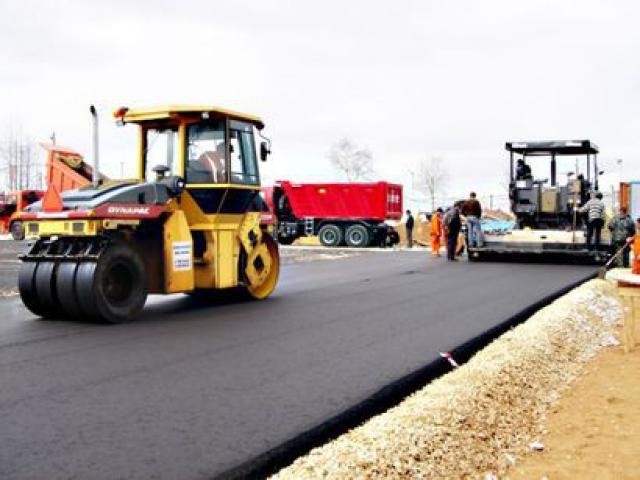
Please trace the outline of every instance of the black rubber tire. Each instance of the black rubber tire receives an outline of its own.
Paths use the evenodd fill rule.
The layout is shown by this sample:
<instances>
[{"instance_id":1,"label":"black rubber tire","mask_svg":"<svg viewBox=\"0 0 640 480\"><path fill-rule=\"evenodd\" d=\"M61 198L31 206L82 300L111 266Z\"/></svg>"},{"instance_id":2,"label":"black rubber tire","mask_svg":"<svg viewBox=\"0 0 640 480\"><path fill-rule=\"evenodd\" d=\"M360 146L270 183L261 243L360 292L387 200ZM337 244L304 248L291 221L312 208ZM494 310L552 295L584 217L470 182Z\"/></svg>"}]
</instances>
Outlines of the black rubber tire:
<instances>
[{"instance_id":1,"label":"black rubber tire","mask_svg":"<svg viewBox=\"0 0 640 480\"><path fill-rule=\"evenodd\" d=\"M318 236L321 244L326 247L337 247L343 242L344 236L343 230L340 226L333 224L325 224L319 229Z\"/></svg>"},{"instance_id":2,"label":"black rubber tire","mask_svg":"<svg viewBox=\"0 0 640 480\"><path fill-rule=\"evenodd\" d=\"M80 262L77 267L74 282L74 288L78 302L82 317L88 320L100 321L101 319L95 307L93 296L93 288L95 271L97 263L93 262Z\"/></svg>"},{"instance_id":3,"label":"black rubber tire","mask_svg":"<svg viewBox=\"0 0 640 480\"><path fill-rule=\"evenodd\" d=\"M392 229L386 234L386 240L387 246L391 247L398 244L400 241L400 237L397 231Z\"/></svg>"},{"instance_id":4,"label":"black rubber tire","mask_svg":"<svg viewBox=\"0 0 640 480\"><path fill-rule=\"evenodd\" d=\"M479 262L483 261L483 254L479 252L468 252L467 258L469 262Z\"/></svg>"},{"instance_id":5,"label":"black rubber tire","mask_svg":"<svg viewBox=\"0 0 640 480\"><path fill-rule=\"evenodd\" d=\"M56 281L56 292L59 303L66 316L73 319L82 320L85 318L77 296L75 285L75 279L79 264L72 262L63 262L58 267Z\"/></svg>"},{"instance_id":6,"label":"black rubber tire","mask_svg":"<svg viewBox=\"0 0 640 480\"><path fill-rule=\"evenodd\" d=\"M288 237L279 236L278 239L278 243L281 245L289 245L293 244L296 239L295 237Z\"/></svg>"},{"instance_id":7,"label":"black rubber tire","mask_svg":"<svg viewBox=\"0 0 640 480\"><path fill-rule=\"evenodd\" d=\"M123 243L115 243L108 246L96 262L84 262L80 264L76 273L75 284L76 292L82 312L88 317L108 323L125 323L134 320L144 306L147 296L147 276L143 260L133 248Z\"/></svg>"},{"instance_id":8,"label":"black rubber tire","mask_svg":"<svg viewBox=\"0 0 640 480\"><path fill-rule=\"evenodd\" d=\"M36 262L23 262L20 269L18 279L18 290L23 303L33 314L42 317L46 317L46 311L40 303L36 295L35 280L36 272L39 264Z\"/></svg>"},{"instance_id":9,"label":"black rubber tire","mask_svg":"<svg viewBox=\"0 0 640 480\"><path fill-rule=\"evenodd\" d=\"M12 222L10 228L10 230L13 240L18 241L24 240L25 236L24 227L22 223L22 222L15 220L17 221Z\"/></svg>"},{"instance_id":10,"label":"black rubber tire","mask_svg":"<svg viewBox=\"0 0 640 480\"><path fill-rule=\"evenodd\" d=\"M62 316L62 310L57 298L56 285L57 263L50 261L39 262L35 272L34 283L36 296L43 313L41 316L44 318L56 318Z\"/></svg>"},{"instance_id":11,"label":"black rubber tire","mask_svg":"<svg viewBox=\"0 0 640 480\"><path fill-rule=\"evenodd\" d=\"M347 246L352 247L367 247L371 240L372 235L368 228L363 225L359 224L355 224L348 227L345 233L345 239Z\"/></svg>"}]
</instances>

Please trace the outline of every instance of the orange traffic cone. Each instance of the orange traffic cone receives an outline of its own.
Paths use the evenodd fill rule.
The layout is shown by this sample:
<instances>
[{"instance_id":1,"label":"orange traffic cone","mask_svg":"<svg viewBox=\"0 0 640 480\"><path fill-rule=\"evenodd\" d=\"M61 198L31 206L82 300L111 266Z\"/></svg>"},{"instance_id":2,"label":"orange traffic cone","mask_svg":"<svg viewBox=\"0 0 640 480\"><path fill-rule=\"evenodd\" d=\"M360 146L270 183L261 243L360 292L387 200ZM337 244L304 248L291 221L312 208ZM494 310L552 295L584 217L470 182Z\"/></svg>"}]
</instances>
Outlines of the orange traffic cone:
<instances>
[{"instance_id":1,"label":"orange traffic cone","mask_svg":"<svg viewBox=\"0 0 640 480\"><path fill-rule=\"evenodd\" d=\"M63 211L63 202L60 194L54 185L50 184L47 189L43 197L42 202L42 208L44 212L59 212Z\"/></svg>"}]
</instances>

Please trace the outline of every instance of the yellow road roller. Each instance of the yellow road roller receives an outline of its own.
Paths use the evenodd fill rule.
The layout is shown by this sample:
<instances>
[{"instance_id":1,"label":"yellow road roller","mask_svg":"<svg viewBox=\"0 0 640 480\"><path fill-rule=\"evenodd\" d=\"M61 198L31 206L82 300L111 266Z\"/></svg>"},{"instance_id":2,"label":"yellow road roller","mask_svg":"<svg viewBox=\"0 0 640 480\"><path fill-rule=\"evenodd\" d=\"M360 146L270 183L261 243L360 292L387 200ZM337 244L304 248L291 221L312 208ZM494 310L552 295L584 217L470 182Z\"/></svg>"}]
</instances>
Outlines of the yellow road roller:
<instances>
[{"instance_id":1,"label":"yellow road roller","mask_svg":"<svg viewBox=\"0 0 640 480\"><path fill-rule=\"evenodd\" d=\"M89 186L60 194L51 185L42 200L29 206L20 216L26 235L33 242L23 257L18 281L21 298L28 309L40 317L61 317L117 323L132 321L141 311L149 294L188 293L206 297L216 291L241 291L256 299L264 299L273 292L279 276L279 251L274 239L268 209L260 194L259 158L264 161L270 152L270 142L260 134L265 125L259 117L212 106L169 105L155 108L120 108L113 113L118 125L134 124L138 127L137 175L134 179L102 180L98 168L98 118L93 106L93 181Z\"/></svg>"}]
</instances>

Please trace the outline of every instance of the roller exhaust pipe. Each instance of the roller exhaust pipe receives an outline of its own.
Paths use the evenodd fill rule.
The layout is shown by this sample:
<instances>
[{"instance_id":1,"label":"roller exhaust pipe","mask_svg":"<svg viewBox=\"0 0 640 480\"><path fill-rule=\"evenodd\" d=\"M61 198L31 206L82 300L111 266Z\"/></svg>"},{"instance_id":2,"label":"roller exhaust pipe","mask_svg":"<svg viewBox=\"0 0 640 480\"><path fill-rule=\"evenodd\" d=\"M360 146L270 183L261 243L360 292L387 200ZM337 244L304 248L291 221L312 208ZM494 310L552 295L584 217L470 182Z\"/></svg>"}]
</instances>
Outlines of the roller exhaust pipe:
<instances>
[{"instance_id":1,"label":"roller exhaust pipe","mask_svg":"<svg viewBox=\"0 0 640 480\"><path fill-rule=\"evenodd\" d=\"M97 111L94 105L90 105L90 111L92 118L92 183L94 188L98 188L100 183L99 164L99 137L98 130L99 128Z\"/></svg>"}]
</instances>

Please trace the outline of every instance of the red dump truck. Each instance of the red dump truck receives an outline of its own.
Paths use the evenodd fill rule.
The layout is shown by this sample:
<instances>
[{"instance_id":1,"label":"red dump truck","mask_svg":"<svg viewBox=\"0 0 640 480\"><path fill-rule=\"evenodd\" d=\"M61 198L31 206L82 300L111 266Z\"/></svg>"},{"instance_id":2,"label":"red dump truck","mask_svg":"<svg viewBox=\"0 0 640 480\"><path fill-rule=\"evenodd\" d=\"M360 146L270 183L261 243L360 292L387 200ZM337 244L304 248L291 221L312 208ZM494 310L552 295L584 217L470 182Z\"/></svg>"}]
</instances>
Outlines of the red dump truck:
<instances>
[{"instance_id":1,"label":"red dump truck","mask_svg":"<svg viewBox=\"0 0 640 480\"><path fill-rule=\"evenodd\" d=\"M332 247L344 245L352 247L381 246L390 246L398 243L399 237L392 224L400 220L403 213L403 204L402 185L385 182L365 183L295 183L288 181L279 181L271 188L264 189L267 204L277 219L277 238L281 244L291 244L298 238L304 236L318 236L322 245Z\"/></svg>"}]
</instances>

